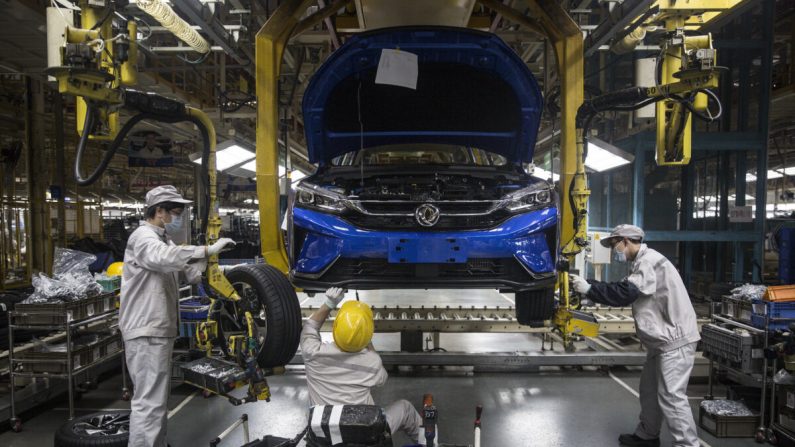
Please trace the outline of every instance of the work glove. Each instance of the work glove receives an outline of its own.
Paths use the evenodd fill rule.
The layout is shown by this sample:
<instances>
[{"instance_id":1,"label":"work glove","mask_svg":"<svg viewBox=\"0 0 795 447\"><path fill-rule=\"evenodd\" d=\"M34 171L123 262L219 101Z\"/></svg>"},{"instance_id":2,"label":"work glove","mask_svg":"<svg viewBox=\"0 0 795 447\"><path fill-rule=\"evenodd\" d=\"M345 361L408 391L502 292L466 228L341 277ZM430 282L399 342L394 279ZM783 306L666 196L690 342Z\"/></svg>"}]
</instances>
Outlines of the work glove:
<instances>
[{"instance_id":1,"label":"work glove","mask_svg":"<svg viewBox=\"0 0 795 447\"><path fill-rule=\"evenodd\" d=\"M584 279L578 276L579 275L570 274L569 277L570 288L582 295L586 295L592 286Z\"/></svg>"},{"instance_id":2,"label":"work glove","mask_svg":"<svg viewBox=\"0 0 795 447\"><path fill-rule=\"evenodd\" d=\"M233 249L236 244L232 239L228 238L221 238L216 242L207 248L207 252L208 256L213 256L225 251Z\"/></svg>"},{"instance_id":3,"label":"work glove","mask_svg":"<svg viewBox=\"0 0 795 447\"><path fill-rule=\"evenodd\" d=\"M227 274L234 269L240 266L246 265L248 264L236 264L234 265L220 265L218 266L222 273Z\"/></svg>"},{"instance_id":4,"label":"work glove","mask_svg":"<svg viewBox=\"0 0 795 447\"><path fill-rule=\"evenodd\" d=\"M339 304L344 298L344 289L337 287L333 287L328 289L325 293L327 299L325 300L324 304L331 309L336 309Z\"/></svg>"}]
</instances>

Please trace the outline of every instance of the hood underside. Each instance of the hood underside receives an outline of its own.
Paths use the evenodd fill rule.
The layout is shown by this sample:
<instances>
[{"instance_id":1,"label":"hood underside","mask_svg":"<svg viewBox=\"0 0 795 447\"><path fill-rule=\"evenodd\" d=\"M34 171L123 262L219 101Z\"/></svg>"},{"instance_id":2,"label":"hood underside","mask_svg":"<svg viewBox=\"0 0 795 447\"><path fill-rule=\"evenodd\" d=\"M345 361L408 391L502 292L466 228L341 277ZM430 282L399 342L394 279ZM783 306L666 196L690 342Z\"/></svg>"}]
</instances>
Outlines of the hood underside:
<instances>
[{"instance_id":1,"label":"hood underside","mask_svg":"<svg viewBox=\"0 0 795 447\"><path fill-rule=\"evenodd\" d=\"M358 149L388 144L423 143L457 144L482 149L499 154L514 162L531 162L544 101L536 80L518 55L496 35L463 28L425 27L381 29L352 37L325 62L312 78L303 98L303 116L310 162L323 164L338 156ZM418 55L417 89L374 83L382 49L397 49Z\"/></svg>"}]
</instances>

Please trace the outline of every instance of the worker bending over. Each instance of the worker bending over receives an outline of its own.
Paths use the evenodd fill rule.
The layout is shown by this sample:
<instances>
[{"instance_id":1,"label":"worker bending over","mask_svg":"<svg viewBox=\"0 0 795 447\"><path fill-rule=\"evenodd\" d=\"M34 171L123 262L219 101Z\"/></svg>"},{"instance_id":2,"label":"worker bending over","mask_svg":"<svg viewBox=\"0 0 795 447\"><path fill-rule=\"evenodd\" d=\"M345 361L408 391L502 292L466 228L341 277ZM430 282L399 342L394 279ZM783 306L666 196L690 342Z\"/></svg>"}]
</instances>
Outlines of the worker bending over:
<instances>
[{"instance_id":1,"label":"worker bending over","mask_svg":"<svg viewBox=\"0 0 795 447\"><path fill-rule=\"evenodd\" d=\"M322 343L319 331L329 314L343 300L344 290L340 288L331 288L326 291L326 301L305 323L301 334L300 345L305 366L310 402L311 406L322 405L375 405L369 389L385 384L388 376L381 359L371 343L374 327L372 311L366 304L356 301L345 302L338 311L333 326L334 343ZM407 400L398 400L385 408L386 419L392 433L402 430L416 443L418 439L423 421L416 409Z\"/></svg>"},{"instance_id":2,"label":"worker bending over","mask_svg":"<svg viewBox=\"0 0 795 447\"><path fill-rule=\"evenodd\" d=\"M632 306L638 336L648 352L641 378L639 394L641 408L640 421L634 433L620 435L619 441L624 446L655 447L660 445L659 437L663 419L667 423L673 439L673 447L700 447L698 434L686 392L694 360L696 345L700 338L695 311L679 274L674 265L661 254L642 243L645 233L638 227L631 225L619 225L600 243L605 247L612 247L617 262L632 262L630 274L620 282L610 283L584 279L571 274L571 283L574 290L595 302L612 306Z\"/></svg>"},{"instance_id":3,"label":"worker bending over","mask_svg":"<svg viewBox=\"0 0 795 447\"><path fill-rule=\"evenodd\" d=\"M232 240L223 238L211 246L176 246L170 237L184 229L188 222L182 216L185 206L192 202L182 198L173 185L158 186L147 193L145 221L130 235L125 251L120 300L119 325L125 345L127 367L134 386L130 422L129 447L166 447L167 402L170 389L170 364L174 340L177 335L178 289L181 279L189 283L198 283L206 266L206 259L235 244Z\"/></svg>"}]
</instances>

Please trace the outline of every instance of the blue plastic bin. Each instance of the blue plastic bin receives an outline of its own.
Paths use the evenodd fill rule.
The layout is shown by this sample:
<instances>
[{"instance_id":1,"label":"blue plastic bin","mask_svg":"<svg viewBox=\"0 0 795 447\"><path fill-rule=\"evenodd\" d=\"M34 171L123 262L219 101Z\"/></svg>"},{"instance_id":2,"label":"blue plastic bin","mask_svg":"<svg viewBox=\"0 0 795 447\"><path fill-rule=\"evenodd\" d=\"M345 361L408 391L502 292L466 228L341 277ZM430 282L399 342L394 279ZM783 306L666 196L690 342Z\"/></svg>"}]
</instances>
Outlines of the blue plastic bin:
<instances>
[{"instance_id":1,"label":"blue plastic bin","mask_svg":"<svg viewBox=\"0 0 795 447\"><path fill-rule=\"evenodd\" d=\"M769 316L770 320L769 325L769 330L788 330L790 323L795 322L795 302L771 302L760 300L752 300L752 316L751 321L753 326L762 329L765 327L765 315Z\"/></svg>"},{"instance_id":2,"label":"blue plastic bin","mask_svg":"<svg viewBox=\"0 0 795 447\"><path fill-rule=\"evenodd\" d=\"M200 298L194 298L180 302L180 318L184 321L200 321L206 319L209 312L209 304L202 304Z\"/></svg>"}]
</instances>

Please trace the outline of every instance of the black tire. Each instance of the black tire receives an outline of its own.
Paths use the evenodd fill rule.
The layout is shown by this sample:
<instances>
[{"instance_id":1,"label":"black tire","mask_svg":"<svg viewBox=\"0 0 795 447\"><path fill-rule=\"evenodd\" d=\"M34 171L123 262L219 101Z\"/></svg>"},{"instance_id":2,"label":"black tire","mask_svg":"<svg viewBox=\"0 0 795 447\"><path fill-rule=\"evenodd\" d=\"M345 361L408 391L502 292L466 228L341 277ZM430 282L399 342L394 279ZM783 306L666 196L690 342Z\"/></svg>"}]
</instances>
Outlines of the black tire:
<instances>
[{"instance_id":1,"label":"black tire","mask_svg":"<svg viewBox=\"0 0 795 447\"><path fill-rule=\"evenodd\" d=\"M301 313L299 301L295 291L287 276L273 266L262 264L254 264L237 267L226 274L229 280L241 294L255 292L260 309L264 311L264 322L260 313L255 313L254 317L266 328L260 352L257 359L260 367L268 368L286 365L294 356L298 347L302 325ZM253 300L252 296L247 297Z\"/></svg>"},{"instance_id":2,"label":"black tire","mask_svg":"<svg viewBox=\"0 0 795 447\"><path fill-rule=\"evenodd\" d=\"M129 426L130 410L121 410L95 413L85 416L76 417L62 425L54 434L54 447L126 447L129 439Z\"/></svg>"},{"instance_id":3,"label":"black tire","mask_svg":"<svg viewBox=\"0 0 795 447\"><path fill-rule=\"evenodd\" d=\"M518 292L515 295L515 304L517 321L522 325L533 327L544 327L544 321L552 318L555 306L554 299L554 288L546 288L537 290Z\"/></svg>"}]
</instances>

